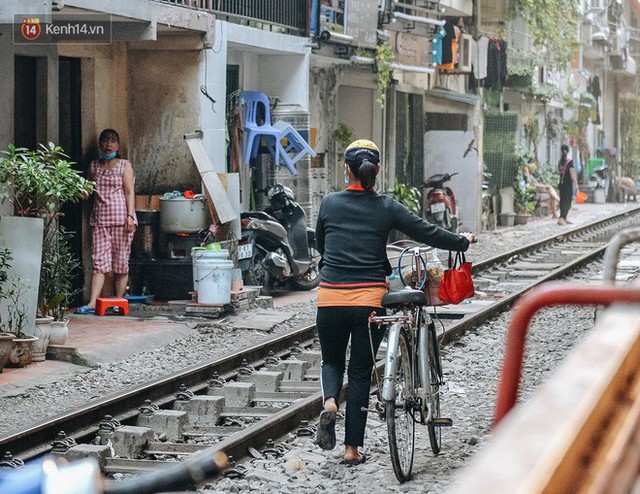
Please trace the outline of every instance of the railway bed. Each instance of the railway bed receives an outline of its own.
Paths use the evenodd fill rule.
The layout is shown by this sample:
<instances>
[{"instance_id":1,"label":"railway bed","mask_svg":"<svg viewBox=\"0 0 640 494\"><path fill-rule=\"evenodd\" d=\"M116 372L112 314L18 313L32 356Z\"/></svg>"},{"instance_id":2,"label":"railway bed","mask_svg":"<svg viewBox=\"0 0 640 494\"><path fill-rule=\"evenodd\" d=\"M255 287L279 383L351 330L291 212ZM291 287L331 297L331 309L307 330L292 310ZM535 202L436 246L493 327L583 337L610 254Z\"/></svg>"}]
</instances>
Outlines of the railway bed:
<instances>
[{"instance_id":1,"label":"railway bed","mask_svg":"<svg viewBox=\"0 0 640 494\"><path fill-rule=\"evenodd\" d=\"M317 352L313 339L313 327L297 331L294 336L279 338L269 349L253 348L218 361L128 392L122 400L115 397L91 404L80 417L69 413L8 438L0 438L0 451L6 449L25 459L46 451L61 429L80 442L83 438L91 440L97 432L96 427L84 427L88 423L97 423L107 414L124 424L132 423L145 399L150 400L161 409L170 408L180 401L175 395L188 391L199 397L203 395L214 372L228 379L232 379L242 375L240 369L267 367L268 351L277 352L281 360L299 360L295 355L301 352ZM600 255L606 246L607 236L623 227L611 220L574 229L571 234L564 234L558 243L549 239L523 247L513 252L476 264L473 277L488 284L477 289L485 294L476 301L452 309L439 307L438 314L445 314L443 340L450 341L506 309L534 284L545 280L557 278ZM300 421L316 418L320 405L320 396L317 382L318 366L309 365L306 376L296 380L288 379L280 390L286 393L279 396L264 393L254 395L255 402L262 402L260 407L250 406L223 410L216 420L231 420L230 435L222 434L217 425L202 428L203 435L186 429L188 438L213 436L219 440L214 447L223 449L237 458L246 455L250 448L257 452L270 439L283 437L287 432L301 428L302 434L311 434L313 428ZM148 453L179 458L201 448L203 443L196 445L181 443L172 444L151 442ZM149 464L139 459L128 462L118 459L106 462L108 472L130 472L160 466L162 462L153 461ZM247 429L237 424L243 416L265 420L253 420ZM618 219L630 224L635 221L630 213L623 213ZM263 406L267 402L282 404L278 411ZM302 348L293 341L303 341Z\"/></svg>"}]
</instances>

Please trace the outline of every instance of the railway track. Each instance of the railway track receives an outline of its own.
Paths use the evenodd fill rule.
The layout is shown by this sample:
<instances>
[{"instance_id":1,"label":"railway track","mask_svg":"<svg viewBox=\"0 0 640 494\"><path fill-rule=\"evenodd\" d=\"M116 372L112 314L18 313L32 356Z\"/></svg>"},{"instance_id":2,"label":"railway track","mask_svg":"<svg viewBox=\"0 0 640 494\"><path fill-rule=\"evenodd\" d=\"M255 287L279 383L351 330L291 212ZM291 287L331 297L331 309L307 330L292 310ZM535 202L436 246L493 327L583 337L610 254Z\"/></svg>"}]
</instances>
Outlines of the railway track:
<instances>
[{"instance_id":1,"label":"railway track","mask_svg":"<svg viewBox=\"0 0 640 494\"><path fill-rule=\"evenodd\" d=\"M304 422L316 418L321 405L318 381L320 359L313 325L280 337L264 345L258 345L206 364L200 365L129 390L125 393L91 402L81 409L54 417L23 431L0 439L0 454L8 450L16 457L27 460L51 451L72 457L73 443L90 443L85 448L101 451L115 444L135 458L104 458L103 467L106 472L134 473L157 468L207 448L222 450L236 458L245 457L249 451L256 452L266 444L267 451L277 449L277 445L269 442L297 429L300 434L313 434L313 427ZM610 237L621 229L637 221L637 211L628 211L610 218L568 231L557 237L544 239L476 264L473 272L480 296L470 304L436 310L444 322L442 337L446 343L505 310L519 297L533 286L547 280L557 278L602 254ZM136 432L131 426L144 427L153 426L153 434L163 436L163 441L146 441L143 446L132 446Z\"/></svg>"}]
</instances>

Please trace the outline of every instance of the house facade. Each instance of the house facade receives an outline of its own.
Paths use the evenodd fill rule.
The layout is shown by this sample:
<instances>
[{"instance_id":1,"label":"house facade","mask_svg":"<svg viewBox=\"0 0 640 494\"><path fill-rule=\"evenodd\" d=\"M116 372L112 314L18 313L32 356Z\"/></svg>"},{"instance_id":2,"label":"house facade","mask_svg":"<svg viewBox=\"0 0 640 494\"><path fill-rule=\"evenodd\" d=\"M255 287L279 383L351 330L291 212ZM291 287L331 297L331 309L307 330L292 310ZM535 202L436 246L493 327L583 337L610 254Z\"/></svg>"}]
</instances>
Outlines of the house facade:
<instances>
[{"instance_id":1,"label":"house facade","mask_svg":"<svg viewBox=\"0 0 640 494\"><path fill-rule=\"evenodd\" d=\"M556 163L561 142L568 139L566 124L580 108L580 95L589 94L596 99L595 117L587 122L582 141L572 143L586 169L597 153L623 175L621 112L636 93L637 8L633 2L586 0L581 8L582 21L576 35L576 55L569 70L550 69L531 55L536 51L523 19L509 15L507 0L405 0L304 0L225 2L218 0L6 0L0 4L0 108L0 143L33 147L49 140L61 145L82 170L87 166L101 129L111 127L120 131L124 152L136 170L136 193L143 197L178 190L201 190L201 178L184 136L197 133L217 173L234 175L226 190L238 212L265 205L257 190L275 180L291 187L313 222L323 195L344 187L340 154L351 138L369 138L380 144L384 159L378 190L389 191L397 182L418 187L434 173L458 173L449 184L458 198L463 230L480 230L482 169L512 158L514 144L534 146L539 162ZM272 118L289 122L304 136L318 156L301 159L295 177L262 152L250 165L231 166L229 146L239 128L233 124L242 91L258 91L270 97ZM42 44L21 34L21 22L84 19L104 20L109 39L77 40L53 38ZM84 232L78 249L90 267L86 204L68 210L63 221L75 232ZM488 47L500 65L493 74L480 54ZM534 144L526 132L535 120L539 132ZM529 76L525 91L514 82L522 74Z\"/></svg>"}]
</instances>

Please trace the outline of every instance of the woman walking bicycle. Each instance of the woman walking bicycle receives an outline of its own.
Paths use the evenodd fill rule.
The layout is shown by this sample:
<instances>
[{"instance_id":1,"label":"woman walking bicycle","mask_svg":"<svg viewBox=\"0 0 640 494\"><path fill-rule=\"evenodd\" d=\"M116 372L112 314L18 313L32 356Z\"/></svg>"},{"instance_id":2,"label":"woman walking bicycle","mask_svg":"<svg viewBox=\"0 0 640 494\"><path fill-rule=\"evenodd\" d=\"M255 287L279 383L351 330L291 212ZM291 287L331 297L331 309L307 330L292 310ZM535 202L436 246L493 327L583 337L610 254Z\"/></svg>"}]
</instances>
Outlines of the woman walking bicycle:
<instances>
[{"instance_id":1,"label":"woman walking bicycle","mask_svg":"<svg viewBox=\"0 0 640 494\"><path fill-rule=\"evenodd\" d=\"M388 292L387 276L391 274L391 267L386 254L387 239L392 229L396 229L417 241L434 247L456 251L465 251L475 238L471 233L453 234L418 217L391 197L378 194L374 189L376 178L380 170L380 153L376 144L368 140L361 139L353 142L346 148L344 168L346 190L329 194L323 198L319 211L316 228L317 248L321 255L316 324L322 351L321 380L324 408L321 414L316 439L317 444L324 449L332 449L336 446L335 422L345 369L347 346L351 344L350 356L347 374L349 381L345 414L344 465L362 464L367 458L358 448L363 446L367 414L363 409L368 406L373 361L371 343L375 354L382 340L385 328L369 324L368 319L373 310L382 316L386 313L381 304L382 296Z\"/></svg>"}]
</instances>

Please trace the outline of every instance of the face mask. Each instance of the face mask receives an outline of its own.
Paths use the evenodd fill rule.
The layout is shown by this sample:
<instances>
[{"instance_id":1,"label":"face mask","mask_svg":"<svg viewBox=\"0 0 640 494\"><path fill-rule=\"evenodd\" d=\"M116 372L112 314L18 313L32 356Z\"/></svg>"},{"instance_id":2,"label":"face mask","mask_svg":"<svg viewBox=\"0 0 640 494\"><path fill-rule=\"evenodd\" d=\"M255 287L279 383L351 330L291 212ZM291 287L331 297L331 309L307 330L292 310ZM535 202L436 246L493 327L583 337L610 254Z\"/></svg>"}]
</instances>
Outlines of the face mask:
<instances>
[{"instance_id":1,"label":"face mask","mask_svg":"<svg viewBox=\"0 0 640 494\"><path fill-rule=\"evenodd\" d=\"M107 155L101 150L99 150L99 155L101 159L105 160L109 160L115 158L117 154L117 151L112 152L111 154Z\"/></svg>"},{"instance_id":2,"label":"face mask","mask_svg":"<svg viewBox=\"0 0 640 494\"><path fill-rule=\"evenodd\" d=\"M345 184L349 184L349 181L346 170L344 172L344 180Z\"/></svg>"}]
</instances>

